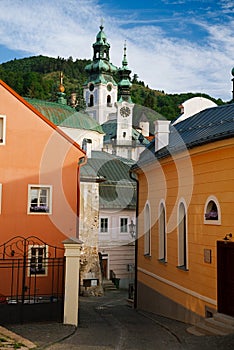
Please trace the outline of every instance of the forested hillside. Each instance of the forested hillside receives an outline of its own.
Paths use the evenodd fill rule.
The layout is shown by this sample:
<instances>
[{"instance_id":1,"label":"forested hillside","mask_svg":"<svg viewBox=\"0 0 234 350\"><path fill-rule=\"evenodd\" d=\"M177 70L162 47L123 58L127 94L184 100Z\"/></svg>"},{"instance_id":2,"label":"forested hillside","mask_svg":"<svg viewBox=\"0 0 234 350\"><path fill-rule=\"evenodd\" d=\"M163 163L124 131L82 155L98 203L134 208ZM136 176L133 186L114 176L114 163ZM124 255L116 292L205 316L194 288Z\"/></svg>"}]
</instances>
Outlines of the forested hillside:
<instances>
[{"instance_id":1,"label":"forested hillside","mask_svg":"<svg viewBox=\"0 0 234 350\"><path fill-rule=\"evenodd\" d=\"M79 59L73 60L72 56L66 59L60 57L56 58L41 56L35 56L22 59L17 59L4 63L0 64L0 78L22 96L47 100L56 100L56 94L59 84L59 74L63 70L65 91L67 99L72 92L76 92L78 97L79 103L78 108L83 108L84 106L82 94L83 84L87 78L84 68L91 60ZM144 82L139 80L137 74L133 74L132 83L132 99L134 103L148 107L161 114L168 119L172 119L179 115L179 111L178 106L187 99L196 96L201 96L209 98L219 105L224 103L221 99L216 100L207 95L198 93L168 94L163 91L151 90ZM118 80L118 76L115 76L116 80Z\"/></svg>"}]
</instances>

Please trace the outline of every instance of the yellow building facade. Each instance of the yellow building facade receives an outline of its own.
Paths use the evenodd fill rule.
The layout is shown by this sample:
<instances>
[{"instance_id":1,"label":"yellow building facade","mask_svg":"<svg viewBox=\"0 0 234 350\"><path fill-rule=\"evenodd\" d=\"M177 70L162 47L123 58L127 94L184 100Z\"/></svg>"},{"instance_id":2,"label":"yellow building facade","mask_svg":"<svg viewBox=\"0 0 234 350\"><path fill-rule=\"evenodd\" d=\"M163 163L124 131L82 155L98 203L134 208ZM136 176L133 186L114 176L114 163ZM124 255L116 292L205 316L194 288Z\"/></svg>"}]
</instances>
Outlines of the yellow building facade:
<instances>
[{"instance_id":1,"label":"yellow building facade","mask_svg":"<svg viewBox=\"0 0 234 350\"><path fill-rule=\"evenodd\" d=\"M234 317L234 254L233 226L234 200L234 104L211 108L174 125L168 125L168 141L161 149L158 145L160 138L160 132L155 135L155 141L141 156L138 162L132 169L138 175L139 188L138 219L137 265L137 307L152 312L193 324L203 317L208 317L218 311Z\"/></svg>"}]
</instances>

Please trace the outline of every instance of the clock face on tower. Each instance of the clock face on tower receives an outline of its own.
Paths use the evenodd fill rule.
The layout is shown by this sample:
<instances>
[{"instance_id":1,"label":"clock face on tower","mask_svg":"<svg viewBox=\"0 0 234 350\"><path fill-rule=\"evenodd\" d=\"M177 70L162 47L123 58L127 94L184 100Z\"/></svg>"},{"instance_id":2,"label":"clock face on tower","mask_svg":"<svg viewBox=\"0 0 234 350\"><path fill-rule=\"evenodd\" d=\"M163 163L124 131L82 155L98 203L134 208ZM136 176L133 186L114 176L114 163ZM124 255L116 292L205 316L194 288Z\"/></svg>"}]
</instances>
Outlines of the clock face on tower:
<instances>
[{"instance_id":1,"label":"clock face on tower","mask_svg":"<svg viewBox=\"0 0 234 350\"><path fill-rule=\"evenodd\" d=\"M129 107L123 106L125 107L121 107L120 112L121 116L124 117L128 117L130 115L130 111L131 112Z\"/></svg>"}]
</instances>

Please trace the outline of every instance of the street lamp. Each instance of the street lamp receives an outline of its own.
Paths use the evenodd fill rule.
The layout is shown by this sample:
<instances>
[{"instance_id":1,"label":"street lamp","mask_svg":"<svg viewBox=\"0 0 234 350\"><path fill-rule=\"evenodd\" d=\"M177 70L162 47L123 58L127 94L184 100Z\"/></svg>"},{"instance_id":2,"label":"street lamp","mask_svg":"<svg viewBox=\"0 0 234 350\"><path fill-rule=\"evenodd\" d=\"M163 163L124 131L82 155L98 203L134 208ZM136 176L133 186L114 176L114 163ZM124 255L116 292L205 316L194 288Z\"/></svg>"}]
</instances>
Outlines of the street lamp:
<instances>
[{"instance_id":1,"label":"street lamp","mask_svg":"<svg viewBox=\"0 0 234 350\"><path fill-rule=\"evenodd\" d=\"M129 226L129 233L130 233L132 238L135 238L136 236L136 226L133 221L132 219L131 222L128 226Z\"/></svg>"}]
</instances>

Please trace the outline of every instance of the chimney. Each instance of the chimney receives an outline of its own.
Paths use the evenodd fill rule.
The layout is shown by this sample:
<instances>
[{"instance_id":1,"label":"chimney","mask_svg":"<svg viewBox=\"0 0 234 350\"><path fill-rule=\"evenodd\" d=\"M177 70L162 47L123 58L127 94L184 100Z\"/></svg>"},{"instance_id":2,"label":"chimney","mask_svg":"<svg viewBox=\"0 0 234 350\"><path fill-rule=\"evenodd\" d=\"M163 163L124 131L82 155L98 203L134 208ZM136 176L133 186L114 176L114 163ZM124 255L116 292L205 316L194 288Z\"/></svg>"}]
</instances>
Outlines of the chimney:
<instances>
[{"instance_id":1,"label":"chimney","mask_svg":"<svg viewBox=\"0 0 234 350\"><path fill-rule=\"evenodd\" d=\"M157 120L154 122L155 126L155 152L156 152L160 149L168 145L169 143L169 136L170 130L169 132L170 121L166 120Z\"/></svg>"},{"instance_id":2,"label":"chimney","mask_svg":"<svg viewBox=\"0 0 234 350\"><path fill-rule=\"evenodd\" d=\"M83 139L82 145L82 149L85 151L88 158L91 158L92 148L92 140L90 139L84 138L86 139Z\"/></svg>"}]
</instances>

